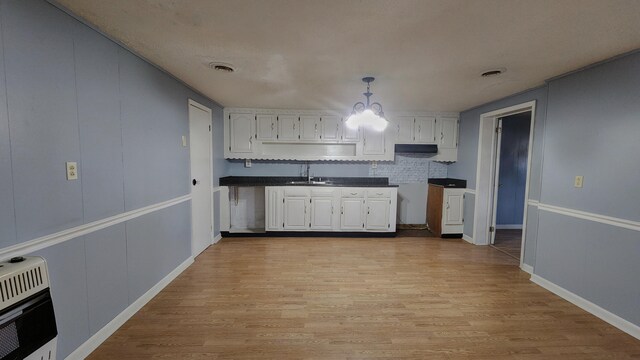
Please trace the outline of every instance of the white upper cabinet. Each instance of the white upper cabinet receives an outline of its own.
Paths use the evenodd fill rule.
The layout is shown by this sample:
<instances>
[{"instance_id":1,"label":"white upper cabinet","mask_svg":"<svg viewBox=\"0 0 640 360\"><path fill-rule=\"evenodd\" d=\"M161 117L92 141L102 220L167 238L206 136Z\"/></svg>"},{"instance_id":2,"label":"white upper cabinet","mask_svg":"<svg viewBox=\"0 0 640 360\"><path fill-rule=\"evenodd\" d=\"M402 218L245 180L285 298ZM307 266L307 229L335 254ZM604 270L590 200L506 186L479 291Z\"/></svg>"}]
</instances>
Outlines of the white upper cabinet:
<instances>
[{"instance_id":1,"label":"white upper cabinet","mask_svg":"<svg viewBox=\"0 0 640 360\"><path fill-rule=\"evenodd\" d=\"M363 155L385 155L385 131L376 131L371 129L363 128Z\"/></svg>"},{"instance_id":2,"label":"white upper cabinet","mask_svg":"<svg viewBox=\"0 0 640 360\"><path fill-rule=\"evenodd\" d=\"M340 130L342 122L340 117L333 115L328 116L322 116L321 118L322 130L320 138L322 141L329 142L337 142L340 138Z\"/></svg>"},{"instance_id":3,"label":"white upper cabinet","mask_svg":"<svg viewBox=\"0 0 640 360\"><path fill-rule=\"evenodd\" d=\"M360 133L359 129L352 129L345 125L346 118L342 118L342 130L341 140L344 142L358 142L360 139Z\"/></svg>"},{"instance_id":4,"label":"white upper cabinet","mask_svg":"<svg viewBox=\"0 0 640 360\"><path fill-rule=\"evenodd\" d=\"M249 153L253 152L254 128L255 119L253 114L229 114L229 121L230 145L230 151L236 153Z\"/></svg>"},{"instance_id":5,"label":"white upper cabinet","mask_svg":"<svg viewBox=\"0 0 640 360\"><path fill-rule=\"evenodd\" d=\"M439 148L446 149L457 149L458 133L458 118L453 118L443 117L439 119L439 126L440 130L438 144Z\"/></svg>"},{"instance_id":6,"label":"white upper cabinet","mask_svg":"<svg viewBox=\"0 0 640 360\"><path fill-rule=\"evenodd\" d=\"M415 121L414 117L408 116L400 116L395 118L390 126L392 127L391 130L395 132L395 139L396 143L401 144L411 144L414 140L414 127Z\"/></svg>"},{"instance_id":7,"label":"white upper cabinet","mask_svg":"<svg viewBox=\"0 0 640 360\"><path fill-rule=\"evenodd\" d=\"M257 140L277 140L276 115L271 115L257 114L256 117L256 121L257 131L256 136Z\"/></svg>"},{"instance_id":8,"label":"white upper cabinet","mask_svg":"<svg viewBox=\"0 0 640 360\"><path fill-rule=\"evenodd\" d=\"M321 127L320 116L306 115L300 117L300 139L303 141L315 141L320 140L321 132Z\"/></svg>"},{"instance_id":9,"label":"white upper cabinet","mask_svg":"<svg viewBox=\"0 0 640 360\"><path fill-rule=\"evenodd\" d=\"M281 114L277 116L278 130L278 140L283 141L298 141L300 138L300 134L299 117L295 115L285 115Z\"/></svg>"},{"instance_id":10,"label":"white upper cabinet","mask_svg":"<svg viewBox=\"0 0 640 360\"><path fill-rule=\"evenodd\" d=\"M416 143L429 143L433 144L436 143L436 117L419 116L421 117L415 117L415 124L414 128L415 134L414 138Z\"/></svg>"}]
</instances>

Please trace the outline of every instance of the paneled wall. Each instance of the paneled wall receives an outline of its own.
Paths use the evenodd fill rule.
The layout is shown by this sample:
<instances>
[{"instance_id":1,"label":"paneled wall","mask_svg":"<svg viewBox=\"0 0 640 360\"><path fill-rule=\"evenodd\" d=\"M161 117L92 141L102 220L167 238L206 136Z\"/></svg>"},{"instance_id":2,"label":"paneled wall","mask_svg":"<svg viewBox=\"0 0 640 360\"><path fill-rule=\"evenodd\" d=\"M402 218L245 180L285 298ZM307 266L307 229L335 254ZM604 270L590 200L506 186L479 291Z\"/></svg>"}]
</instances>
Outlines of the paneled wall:
<instances>
[{"instance_id":1,"label":"paneled wall","mask_svg":"<svg viewBox=\"0 0 640 360\"><path fill-rule=\"evenodd\" d=\"M475 188L475 182L479 121L482 113L533 100L537 100L525 252L524 263L533 267L534 277L551 283L593 305L604 309L607 318L615 322L628 321L636 334L640 334L640 289L637 278L632 275L640 272L640 264L636 258L640 251L640 192L637 187L640 176L640 163L635 155L640 153L640 103L637 95L640 91L640 52L636 52L548 81L546 86L466 111L461 114L459 161L449 167L449 176L467 178L471 189ZM575 175L585 176L583 188L574 187ZM472 235L474 224L465 223L465 234ZM467 193L467 204L472 206L476 196ZM465 219L473 219L472 214L466 214Z\"/></svg>"},{"instance_id":2,"label":"paneled wall","mask_svg":"<svg viewBox=\"0 0 640 360\"><path fill-rule=\"evenodd\" d=\"M222 149L222 108L194 92L175 79L43 0L0 0L0 251L6 251L34 239L190 194L189 147L181 147L181 136L189 136L188 98L213 109L214 182L227 171ZM63 359L182 263L190 257L190 201L185 201L34 252L47 260L51 274L53 298L60 335L58 358ZM78 162L79 180L67 181L65 168L66 161ZM219 233L219 221L215 220L215 233Z\"/></svg>"}]
</instances>

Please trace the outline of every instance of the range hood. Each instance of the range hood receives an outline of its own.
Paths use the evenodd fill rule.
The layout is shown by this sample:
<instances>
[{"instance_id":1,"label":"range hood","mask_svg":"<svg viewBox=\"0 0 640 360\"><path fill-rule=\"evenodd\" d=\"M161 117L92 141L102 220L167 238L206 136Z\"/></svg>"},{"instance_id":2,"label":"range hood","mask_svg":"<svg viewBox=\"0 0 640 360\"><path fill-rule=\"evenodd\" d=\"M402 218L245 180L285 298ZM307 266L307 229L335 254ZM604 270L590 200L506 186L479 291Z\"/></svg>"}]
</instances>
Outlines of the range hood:
<instances>
[{"instance_id":1,"label":"range hood","mask_svg":"<svg viewBox=\"0 0 640 360\"><path fill-rule=\"evenodd\" d=\"M424 154L438 154L438 149L437 145L433 144L395 144L395 153L401 153Z\"/></svg>"}]
</instances>

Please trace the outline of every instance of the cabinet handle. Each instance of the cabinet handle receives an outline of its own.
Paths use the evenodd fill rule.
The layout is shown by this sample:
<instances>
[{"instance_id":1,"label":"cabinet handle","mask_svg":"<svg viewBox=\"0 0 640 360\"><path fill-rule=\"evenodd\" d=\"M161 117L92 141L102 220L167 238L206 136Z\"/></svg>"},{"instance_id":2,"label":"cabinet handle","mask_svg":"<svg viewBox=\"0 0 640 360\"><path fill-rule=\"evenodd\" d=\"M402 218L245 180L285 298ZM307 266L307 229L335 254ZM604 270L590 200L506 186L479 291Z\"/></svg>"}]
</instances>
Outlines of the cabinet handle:
<instances>
[{"instance_id":1,"label":"cabinet handle","mask_svg":"<svg viewBox=\"0 0 640 360\"><path fill-rule=\"evenodd\" d=\"M295 130L296 126L295 128L295 123L293 123L293 130Z\"/></svg>"},{"instance_id":2,"label":"cabinet handle","mask_svg":"<svg viewBox=\"0 0 640 360\"><path fill-rule=\"evenodd\" d=\"M449 209L450 207L449 203L447 201L446 205L446 209Z\"/></svg>"},{"instance_id":3,"label":"cabinet handle","mask_svg":"<svg viewBox=\"0 0 640 360\"><path fill-rule=\"evenodd\" d=\"M274 124L272 121L271 126L271 130L274 130Z\"/></svg>"},{"instance_id":4,"label":"cabinet handle","mask_svg":"<svg viewBox=\"0 0 640 360\"><path fill-rule=\"evenodd\" d=\"M334 214L334 208L335 207L331 206L331 214Z\"/></svg>"},{"instance_id":5,"label":"cabinet handle","mask_svg":"<svg viewBox=\"0 0 640 360\"><path fill-rule=\"evenodd\" d=\"M368 206L367 210L367 214L370 214L370 209Z\"/></svg>"},{"instance_id":6,"label":"cabinet handle","mask_svg":"<svg viewBox=\"0 0 640 360\"><path fill-rule=\"evenodd\" d=\"M441 131L441 136L440 140L443 140L444 135Z\"/></svg>"},{"instance_id":7,"label":"cabinet handle","mask_svg":"<svg viewBox=\"0 0 640 360\"><path fill-rule=\"evenodd\" d=\"M400 130L400 125L397 125L397 131L399 134Z\"/></svg>"},{"instance_id":8,"label":"cabinet handle","mask_svg":"<svg viewBox=\"0 0 640 360\"><path fill-rule=\"evenodd\" d=\"M422 132L421 131L421 127L422 126L418 125L418 133Z\"/></svg>"},{"instance_id":9,"label":"cabinet handle","mask_svg":"<svg viewBox=\"0 0 640 360\"><path fill-rule=\"evenodd\" d=\"M341 210L341 214L344 214L344 209L342 205Z\"/></svg>"},{"instance_id":10,"label":"cabinet handle","mask_svg":"<svg viewBox=\"0 0 640 360\"><path fill-rule=\"evenodd\" d=\"M383 193L375 193L378 195L383 195Z\"/></svg>"},{"instance_id":11,"label":"cabinet handle","mask_svg":"<svg viewBox=\"0 0 640 360\"><path fill-rule=\"evenodd\" d=\"M352 193L354 192L350 193L352 195L357 195L357 193Z\"/></svg>"}]
</instances>

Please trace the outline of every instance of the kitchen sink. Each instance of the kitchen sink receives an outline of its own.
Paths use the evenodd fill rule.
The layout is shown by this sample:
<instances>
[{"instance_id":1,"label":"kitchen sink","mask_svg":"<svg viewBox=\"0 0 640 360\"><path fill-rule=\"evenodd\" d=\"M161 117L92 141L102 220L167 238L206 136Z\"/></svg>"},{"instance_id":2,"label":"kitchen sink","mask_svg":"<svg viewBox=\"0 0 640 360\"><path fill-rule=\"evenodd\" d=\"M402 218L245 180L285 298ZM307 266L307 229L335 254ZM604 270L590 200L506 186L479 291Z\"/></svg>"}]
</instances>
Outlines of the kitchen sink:
<instances>
[{"instance_id":1,"label":"kitchen sink","mask_svg":"<svg viewBox=\"0 0 640 360\"><path fill-rule=\"evenodd\" d=\"M291 181L287 182L287 184L292 185L330 185L333 183L329 181L325 181L317 180L319 181L312 180L310 181Z\"/></svg>"}]
</instances>

